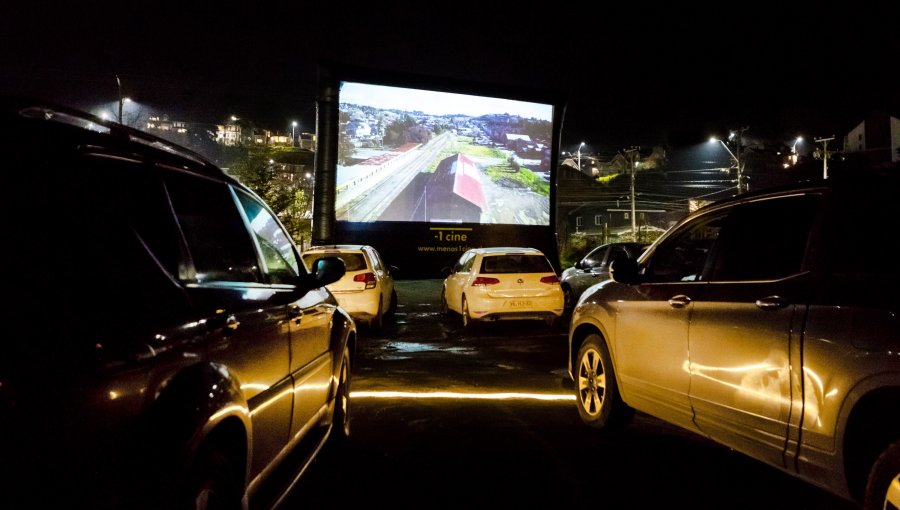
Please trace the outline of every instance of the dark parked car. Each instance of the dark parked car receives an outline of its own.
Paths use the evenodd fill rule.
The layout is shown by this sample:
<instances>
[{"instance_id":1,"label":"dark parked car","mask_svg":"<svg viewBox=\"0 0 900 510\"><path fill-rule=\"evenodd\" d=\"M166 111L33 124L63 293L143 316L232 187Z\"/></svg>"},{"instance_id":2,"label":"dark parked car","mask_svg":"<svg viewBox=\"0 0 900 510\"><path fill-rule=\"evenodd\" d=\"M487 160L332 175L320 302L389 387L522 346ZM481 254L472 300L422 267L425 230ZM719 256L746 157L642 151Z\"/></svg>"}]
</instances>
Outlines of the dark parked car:
<instances>
[{"instance_id":1,"label":"dark parked car","mask_svg":"<svg viewBox=\"0 0 900 510\"><path fill-rule=\"evenodd\" d=\"M339 444L349 433L349 386L356 339L355 324L323 286L339 279L345 270L338 258L322 259L310 275L299 260L299 252L275 215L257 196L201 157L157 138L68 109L5 99L0 107L3 155L6 311L0 349L0 506L6 508L251 508L272 506L326 443Z\"/></svg>"},{"instance_id":2,"label":"dark parked car","mask_svg":"<svg viewBox=\"0 0 900 510\"><path fill-rule=\"evenodd\" d=\"M589 252L572 267L565 269L562 274L560 281L564 294L566 311L571 312L578 300L587 288L597 283L609 278L609 268L613 261L625 258L636 259L650 245L646 243L630 242L602 244Z\"/></svg>"},{"instance_id":3,"label":"dark parked car","mask_svg":"<svg viewBox=\"0 0 900 510\"><path fill-rule=\"evenodd\" d=\"M869 509L898 508L900 502L900 266L887 251L879 253L860 247L870 242L890 242L900 210L900 178L861 174L740 195L696 211L657 240L638 260L617 261L612 267L612 279L591 288L575 308L569 330L569 372L575 383L578 412L585 423L604 430L627 423L635 409L695 432Z\"/></svg>"}]
</instances>

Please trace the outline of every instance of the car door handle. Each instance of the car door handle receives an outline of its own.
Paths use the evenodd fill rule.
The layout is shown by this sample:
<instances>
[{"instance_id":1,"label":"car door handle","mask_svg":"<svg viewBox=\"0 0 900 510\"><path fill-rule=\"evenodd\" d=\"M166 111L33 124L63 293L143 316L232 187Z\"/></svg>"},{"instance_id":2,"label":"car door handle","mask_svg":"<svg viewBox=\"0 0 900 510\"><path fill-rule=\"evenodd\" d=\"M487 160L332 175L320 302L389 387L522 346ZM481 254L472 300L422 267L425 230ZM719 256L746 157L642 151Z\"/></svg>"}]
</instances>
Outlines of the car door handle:
<instances>
[{"instance_id":1,"label":"car door handle","mask_svg":"<svg viewBox=\"0 0 900 510\"><path fill-rule=\"evenodd\" d=\"M788 304L786 300L780 296L775 295L773 296L769 296L755 301L756 306L764 310L772 310L779 309L784 307Z\"/></svg>"},{"instance_id":2,"label":"car door handle","mask_svg":"<svg viewBox=\"0 0 900 510\"><path fill-rule=\"evenodd\" d=\"M300 306L294 305L289 306L288 312L288 316L294 320L295 324L299 325L302 319L303 314L303 310Z\"/></svg>"},{"instance_id":3,"label":"car door handle","mask_svg":"<svg viewBox=\"0 0 900 510\"><path fill-rule=\"evenodd\" d=\"M231 314L226 317L224 321L219 323L222 327L222 334L225 336L229 336L233 334L239 327L240 323L235 316L236 315Z\"/></svg>"},{"instance_id":4,"label":"car door handle","mask_svg":"<svg viewBox=\"0 0 900 510\"><path fill-rule=\"evenodd\" d=\"M676 295L668 300L668 303L674 308L681 308L685 307L690 304L691 298L685 295Z\"/></svg>"}]
</instances>

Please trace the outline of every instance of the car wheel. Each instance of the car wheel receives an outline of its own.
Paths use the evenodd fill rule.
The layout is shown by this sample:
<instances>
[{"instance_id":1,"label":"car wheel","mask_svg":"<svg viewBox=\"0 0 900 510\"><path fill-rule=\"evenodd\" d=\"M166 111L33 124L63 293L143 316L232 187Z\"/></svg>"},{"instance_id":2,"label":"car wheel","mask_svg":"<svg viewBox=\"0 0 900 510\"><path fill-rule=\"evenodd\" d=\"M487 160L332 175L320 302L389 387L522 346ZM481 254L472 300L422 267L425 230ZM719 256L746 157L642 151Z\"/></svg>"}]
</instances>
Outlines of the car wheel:
<instances>
[{"instance_id":1,"label":"car wheel","mask_svg":"<svg viewBox=\"0 0 900 510\"><path fill-rule=\"evenodd\" d=\"M463 328L466 329L473 329L476 322L472 320L469 314L469 310L466 298L463 295L461 305L461 313Z\"/></svg>"},{"instance_id":2,"label":"car wheel","mask_svg":"<svg viewBox=\"0 0 900 510\"><path fill-rule=\"evenodd\" d=\"M177 492L179 501L175 502L175 508L179 509L206 510L238 510L242 508L243 480L230 458L217 448L207 446L201 449L190 464L180 490Z\"/></svg>"},{"instance_id":3,"label":"car wheel","mask_svg":"<svg viewBox=\"0 0 900 510\"><path fill-rule=\"evenodd\" d=\"M564 299L564 311L569 314L574 308L575 303L574 300L574 296L572 291L570 287L564 285L563 289Z\"/></svg>"},{"instance_id":4,"label":"car wheel","mask_svg":"<svg viewBox=\"0 0 900 510\"><path fill-rule=\"evenodd\" d=\"M449 313L449 309L446 297L445 291L443 288L441 293L440 300L440 313L445 315Z\"/></svg>"},{"instance_id":5,"label":"car wheel","mask_svg":"<svg viewBox=\"0 0 900 510\"><path fill-rule=\"evenodd\" d=\"M388 311L388 315L392 317L395 315L397 308L398 304L398 300L397 295L395 290L392 290L390 300Z\"/></svg>"},{"instance_id":6,"label":"car wheel","mask_svg":"<svg viewBox=\"0 0 900 510\"><path fill-rule=\"evenodd\" d=\"M343 351L341 363L338 374L338 385L336 390L334 406L334 411L332 423L332 437L335 442L339 444L345 442L350 437L350 414L349 410L350 400L351 364L349 352L349 348L345 347Z\"/></svg>"},{"instance_id":7,"label":"car wheel","mask_svg":"<svg viewBox=\"0 0 900 510\"><path fill-rule=\"evenodd\" d=\"M369 320L368 325L371 330L377 330L381 329L383 322L383 304L382 299L383 298L379 297L379 301L377 309L374 317Z\"/></svg>"},{"instance_id":8,"label":"car wheel","mask_svg":"<svg viewBox=\"0 0 900 510\"><path fill-rule=\"evenodd\" d=\"M870 474L866 489L863 508L867 510L884 510L892 508L900 508L900 442L896 442L883 452L874 465Z\"/></svg>"},{"instance_id":9,"label":"car wheel","mask_svg":"<svg viewBox=\"0 0 900 510\"><path fill-rule=\"evenodd\" d=\"M578 352L576 362L576 399L578 411L582 421L595 428L608 429L627 424L633 414L633 410L622 401L618 391L613 365L605 342L599 334L591 334L585 340Z\"/></svg>"}]
</instances>

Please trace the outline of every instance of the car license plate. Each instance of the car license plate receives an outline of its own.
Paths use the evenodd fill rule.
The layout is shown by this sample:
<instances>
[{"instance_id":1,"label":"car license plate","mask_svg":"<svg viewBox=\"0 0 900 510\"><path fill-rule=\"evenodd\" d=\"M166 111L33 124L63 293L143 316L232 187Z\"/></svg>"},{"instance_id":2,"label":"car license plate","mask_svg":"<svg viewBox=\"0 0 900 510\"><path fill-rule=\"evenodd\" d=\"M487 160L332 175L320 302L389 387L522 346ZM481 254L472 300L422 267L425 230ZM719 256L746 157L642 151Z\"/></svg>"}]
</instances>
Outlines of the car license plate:
<instances>
[{"instance_id":1,"label":"car license plate","mask_svg":"<svg viewBox=\"0 0 900 510\"><path fill-rule=\"evenodd\" d=\"M510 308L526 308L532 306L532 300L508 300L506 305Z\"/></svg>"}]
</instances>

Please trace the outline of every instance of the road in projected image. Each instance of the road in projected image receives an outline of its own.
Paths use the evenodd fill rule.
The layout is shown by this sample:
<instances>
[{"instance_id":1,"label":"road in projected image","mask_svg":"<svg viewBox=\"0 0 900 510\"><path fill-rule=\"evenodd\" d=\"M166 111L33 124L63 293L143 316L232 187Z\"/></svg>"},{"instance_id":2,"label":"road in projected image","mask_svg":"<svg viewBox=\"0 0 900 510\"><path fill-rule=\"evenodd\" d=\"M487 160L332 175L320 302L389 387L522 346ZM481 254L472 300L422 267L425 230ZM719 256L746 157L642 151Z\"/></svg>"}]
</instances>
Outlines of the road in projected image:
<instances>
[{"instance_id":1,"label":"road in projected image","mask_svg":"<svg viewBox=\"0 0 900 510\"><path fill-rule=\"evenodd\" d=\"M542 176L520 166L516 169L505 169L496 177L492 178L485 169L508 167L509 158L504 158L502 154L468 155L458 149L466 143L453 133L445 132L423 144L412 144L399 150L369 158L359 164L338 169L339 190L335 216L340 220L361 222L388 221L470 222L503 224L548 225L550 212L548 195L532 189L514 178L514 174L527 172L537 176L531 179L543 182Z\"/></svg>"}]
</instances>

